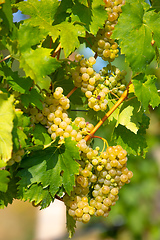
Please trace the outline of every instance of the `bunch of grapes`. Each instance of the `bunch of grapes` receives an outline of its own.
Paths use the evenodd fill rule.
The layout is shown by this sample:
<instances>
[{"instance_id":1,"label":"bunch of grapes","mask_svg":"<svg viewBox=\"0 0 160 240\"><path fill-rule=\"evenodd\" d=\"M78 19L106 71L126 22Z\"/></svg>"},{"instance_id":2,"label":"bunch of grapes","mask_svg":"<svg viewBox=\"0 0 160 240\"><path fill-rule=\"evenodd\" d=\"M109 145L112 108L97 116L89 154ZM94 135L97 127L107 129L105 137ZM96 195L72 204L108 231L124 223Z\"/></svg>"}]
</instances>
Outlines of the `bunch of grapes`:
<instances>
[{"instance_id":1,"label":"bunch of grapes","mask_svg":"<svg viewBox=\"0 0 160 240\"><path fill-rule=\"evenodd\" d=\"M75 58L77 61L78 66L74 69L72 69L72 76L74 83L75 86L77 87L81 87L82 92L91 91L93 91L95 87L96 82L100 80L100 74L96 73L93 68L93 66L96 62L96 60L94 57L90 57L88 60L81 55L79 54L78 53L75 57Z\"/></svg>"},{"instance_id":2,"label":"bunch of grapes","mask_svg":"<svg viewBox=\"0 0 160 240\"><path fill-rule=\"evenodd\" d=\"M70 102L68 98L67 97L63 95L63 90L61 87L57 87L54 92L52 95L52 93L45 97L43 104L43 109L41 110L35 107L30 107L31 123L33 124L40 123L45 126L48 130L48 132L51 136L52 140L54 140L59 136L61 141L65 138L69 137L77 142L78 142L88 134L92 129L93 129L94 125L87 122L86 123L84 118L78 117L72 122L68 115L67 110L70 106Z\"/></svg>"},{"instance_id":3,"label":"bunch of grapes","mask_svg":"<svg viewBox=\"0 0 160 240\"><path fill-rule=\"evenodd\" d=\"M107 87L111 93L115 94L116 96L121 97L121 96L126 88L127 82L125 78L125 77L127 73L125 70L120 71L118 68L113 65L109 64L101 70L101 74L106 77L103 79L105 79L104 83L105 87Z\"/></svg>"},{"instance_id":4,"label":"bunch of grapes","mask_svg":"<svg viewBox=\"0 0 160 240\"><path fill-rule=\"evenodd\" d=\"M78 221L81 221L85 223L89 221L92 216L101 216L108 217L112 205L113 207L118 199L118 193L121 188L125 183L129 183L131 178L132 178L133 174L126 166L127 160L127 153L121 146L117 145L118 146L108 147L105 152L104 150L101 154L98 147L94 150L88 146L86 147L84 152L81 152L81 159L80 163L79 174L76 178L75 185L70 197L66 193L63 199L67 207L68 214Z\"/></svg>"},{"instance_id":5,"label":"bunch of grapes","mask_svg":"<svg viewBox=\"0 0 160 240\"><path fill-rule=\"evenodd\" d=\"M121 97L121 96L126 88L127 83L125 79L125 75L127 74L125 70L120 71L119 69L114 66L110 64L107 65L107 66L103 68L100 72L101 76L101 82L96 85L94 90L85 92L85 95L88 99L88 106L94 110L95 111L104 111L106 110L109 98L111 98L112 95L108 93L112 93L115 97Z\"/></svg>"},{"instance_id":6,"label":"bunch of grapes","mask_svg":"<svg viewBox=\"0 0 160 240\"><path fill-rule=\"evenodd\" d=\"M11 159L7 162L8 167L9 166L10 166L14 164L16 161L17 163L21 162L22 158L23 157L25 153L24 149L19 149L19 150L15 152L13 150L12 155Z\"/></svg>"},{"instance_id":7,"label":"bunch of grapes","mask_svg":"<svg viewBox=\"0 0 160 240\"><path fill-rule=\"evenodd\" d=\"M85 94L85 95L88 99L88 106L94 110L95 111L105 111L107 107L108 102L107 98L108 98L107 96L110 91L108 87L106 87L103 83L101 84L102 83L98 84L93 92L91 94L91 91L87 91Z\"/></svg>"},{"instance_id":8,"label":"bunch of grapes","mask_svg":"<svg viewBox=\"0 0 160 240\"><path fill-rule=\"evenodd\" d=\"M117 20L121 12L122 12L121 7L121 6L125 4L125 1L123 0L104 0L105 6L105 8L108 14L108 19L105 23L104 28L99 30L96 36L96 40L93 46L93 49L98 55L100 57L104 60L110 62L112 62L118 55L119 50L118 49L118 45L115 41L111 36L116 24L117 24Z\"/></svg>"}]
</instances>

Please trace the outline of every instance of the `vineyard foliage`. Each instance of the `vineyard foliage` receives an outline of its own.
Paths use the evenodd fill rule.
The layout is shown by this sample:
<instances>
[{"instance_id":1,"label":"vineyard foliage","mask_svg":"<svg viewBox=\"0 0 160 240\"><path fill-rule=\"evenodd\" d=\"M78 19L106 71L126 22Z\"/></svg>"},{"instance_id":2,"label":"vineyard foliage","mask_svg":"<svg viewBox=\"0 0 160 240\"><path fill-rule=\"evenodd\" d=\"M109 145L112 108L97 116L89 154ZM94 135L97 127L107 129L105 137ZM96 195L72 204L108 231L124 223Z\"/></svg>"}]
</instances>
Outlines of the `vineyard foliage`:
<instances>
[{"instance_id":1,"label":"vineyard foliage","mask_svg":"<svg viewBox=\"0 0 160 240\"><path fill-rule=\"evenodd\" d=\"M101 138L107 146L122 146L121 150L117 147L114 154L117 160L113 164L113 171L117 171L117 161L124 162L122 167L126 167L125 162L121 160L119 153L123 148L123 157L129 156L141 156L145 158L148 148L145 134L150 122L149 115L149 110L159 106L160 100L156 76L148 73L147 68L154 60L158 68L160 51L160 1L153 0L149 4L142 0L111 0L29 0L25 1L7 0L0 0L0 48L1 52L0 59L0 208L4 208L15 199L29 200L34 206L38 205L43 209L47 207L57 198L64 201L67 207L67 226L71 236L74 230L76 220L87 222L94 207L90 206L83 214L78 209L75 215L73 203L68 202L70 197L74 201L81 201L74 198L77 194L75 188L79 189L76 180L80 184L80 176L89 181L88 192L83 191L82 198L89 203L97 190L94 184L93 175L97 175L98 179L104 175L108 182L114 175L106 175L101 169L108 164L104 161L109 161L103 152L112 150L99 149L99 147L92 149L94 141ZM82 43L93 50L93 55L88 59L76 54ZM100 136L95 136L96 132L102 124L113 130L110 136L103 134L109 143ZM101 58L106 62L106 66L97 73L94 69L95 59ZM103 189L105 197L114 195L113 201L117 196L116 185L110 187L111 195L107 195L107 189L102 184L103 180L98 183ZM13 22L13 14L19 10L26 15L26 19L19 22ZM123 69L119 70L116 65L115 58L125 59L128 73ZM103 215L107 217L109 205L103 201L104 209L100 212L98 206L96 212L97 216ZM121 184L119 188L132 177L130 170L126 181L122 176L126 174L124 168L120 178ZM96 156L99 162L98 166L95 160ZM110 154L108 159L113 160ZM95 128L95 123L100 125ZM117 10L120 4L121 10ZM87 194L88 200L84 199Z\"/></svg>"}]
</instances>

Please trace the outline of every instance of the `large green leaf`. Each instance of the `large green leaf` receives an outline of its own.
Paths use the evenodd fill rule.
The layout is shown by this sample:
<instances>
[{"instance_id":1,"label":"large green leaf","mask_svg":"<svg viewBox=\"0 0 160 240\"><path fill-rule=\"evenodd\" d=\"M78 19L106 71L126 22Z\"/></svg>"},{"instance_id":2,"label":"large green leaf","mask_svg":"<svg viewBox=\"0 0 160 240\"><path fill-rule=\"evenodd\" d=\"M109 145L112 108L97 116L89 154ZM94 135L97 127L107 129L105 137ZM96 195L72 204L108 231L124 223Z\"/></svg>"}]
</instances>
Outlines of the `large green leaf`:
<instances>
[{"instance_id":1,"label":"large green leaf","mask_svg":"<svg viewBox=\"0 0 160 240\"><path fill-rule=\"evenodd\" d=\"M12 204L11 203L14 201L12 200L17 198L17 180L18 180L15 176L16 172L14 170L14 175L11 179L10 177L10 182L9 180L7 191L5 192L0 191L0 209L6 207L7 207L8 203Z\"/></svg>"},{"instance_id":2,"label":"large green leaf","mask_svg":"<svg viewBox=\"0 0 160 240\"><path fill-rule=\"evenodd\" d=\"M103 0L93 0L90 6L83 5L82 3L78 3L76 0L76 3L72 9L73 13L72 20L78 21L83 23L87 31L88 31L95 35L99 29L100 28L102 28L108 15L107 14L103 5L105 5L104 4Z\"/></svg>"},{"instance_id":3,"label":"large green leaf","mask_svg":"<svg viewBox=\"0 0 160 240\"><path fill-rule=\"evenodd\" d=\"M28 189L24 191L20 197L23 201L30 200L28 201L33 202L34 206L40 205L41 207L41 209L43 209L49 206L50 204L53 200L53 199L47 188L44 189L41 184L35 184L37 183L33 184L28 188Z\"/></svg>"},{"instance_id":4,"label":"large green leaf","mask_svg":"<svg viewBox=\"0 0 160 240\"><path fill-rule=\"evenodd\" d=\"M17 4L18 7L22 12L23 13L32 17L24 21L30 22L33 26L39 26L40 28L45 30L49 35L53 37L53 41L55 41L59 34L59 31L53 26L52 25L54 18L55 12L56 14L57 9L60 4L60 1L54 0L40 0L42 1L34 0L27 0L29 1L24 1Z\"/></svg>"},{"instance_id":5,"label":"large green leaf","mask_svg":"<svg viewBox=\"0 0 160 240\"><path fill-rule=\"evenodd\" d=\"M115 143L118 144L122 146L128 153L128 154L139 155L145 157L148 147L147 142L145 137L146 131L146 130L149 126L149 118L144 115L143 115L141 123L138 130L137 134L134 133L129 130L123 126L119 124L117 128L115 128L113 139L117 142Z\"/></svg>"},{"instance_id":6,"label":"large green leaf","mask_svg":"<svg viewBox=\"0 0 160 240\"><path fill-rule=\"evenodd\" d=\"M2 160L5 162L6 162L11 158L11 154L13 145L12 140L13 119L14 117L13 100L14 100L13 96L11 96L8 98L7 94L0 93L0 160Z\"/></svg>"},{"instance_id":7,"label":"large green leaf","mask_svg":"<svg viewBox=\"0 0 160 240\"><path fill-rule=\"evenodd\" d=\"M20 97L22 102L25 108L26 106L26 109L29 105L30 104L37 107L38 108L42 110L43 108L42 103L43 97L41 95L36 89L32 88L28 93L24 94L23 93Z\"/></svg>"},{"instance_id":8,"label":"large green leaf","mask_svg":"<svg viewBox=\"0 0 160 240\"><path fill-rule=\"evenodd\" d=\"M6 0L1 3L3 3L2 5L2 9L0 6L0 15L2 22L1 20L0 27L0 31L1 29L0 35L2 35L2 36L12 30L13 24L13 17L11 7L10 1L8 0Z\"/></svg>"},{"instance_id":9,"label":"large green leaf","mask_svg":"<svg viewBox=\"0 0 160 240\"><path fill-rule=\"evenodd\" d=\"M160 1L158 0L151 0L152 4L152 7L156 9L158 11L160 11Z\"/></svg>"},{"instance_id":10,"label":"large green leaf","mask_svg":"<svg viewBox=\"0 0 160 240\"><path fill-rule=\"evenodd\" d=\"M148 105L150 105L154 108L158 106L160 103L160 96L158 94L157 89L155 85L156 77L153 75L148 75L143 78L138 80L136 80L136 79L132 81L133 85L134 85L135 93L139 101L141 101L142 105L145 110L148 109Z\"/></svg>"},{"instance_id":11,"label":"large green leaf","mask_svg":"<svg viewBox=\"0 0 160 240\"><path fill-rule=\"evenodd\" d=\"M29 92L29 90L32 86L33 85L33 81L29 78L21 77L18 75L18 72L13 72L11 68L6 64L2 64L2 66L0 66L0 75L3 76L3 79L6 79L8 84L12 87L12 89L19 92L23 94L27 92Z\"/></svg>"},{"instance_id":12,"label":"large green leaf","mask_svg":"<svg viewBox=\"0 0 160 240\"><path fill-rule=\"evenodd\" d=\"M80 36L83 37L85 36L85 30L83 26L79 25L75 25L71 23L67 22L63 22L55 27L60 30L60 39L61 45L64 50L65 57L68 57L70 53L74 51L76 47L77 48L78 48L80 44L78 37Z\"/></svg>"},{"instance_id":13,"label":"large green leaf","mask_svg":"<svg viewBox=\"0 0 160 240\"><path fill-rule=\"evenodd\" d=\"M156 44L160 49L160 13L156 13L153 11L148 11L144 16L144 23L146 23L148 28L152 31L153 38L155 42L155 46Z\"/></svg>"},{"instance_id":14,"label":"large green leaf","mask_svg":"<svg viewBox=\"0 0 160 240\"><path fill-rule=\"evenodd\" d=\"M65 141L65 145L62 146L59 151L60 151L59 159L61 170L62 172L63 170L63 177L62 182L63 180L63 185L67 193L70 194L70 193L75 182L75 174L78 174L79 172L79 164L74 160L79 160L80 158L78 148L76 145L76 142L75 142L69 139L71 138L66 138Z\"/></svg>"},{"instance_id":15,"label":"large green leaf","mask_svg":"<svg viewBox=\"0 0 160 240\"><path fill-rule=\"evenodd\" d=\"M80 3L88 7L89 3L88 4L88 0L78 0Z\"/></svg>"},{"instance_id":16,"label":"large green leaf","mask_svg":"<svg viewBox=\"0 0 160 240\"><path fill-rule=\"evenodd\" d=\"M103 26L108 17L107 11L106 11L104 7L104 3L103 0L93 0L92 3L92 16L91 18L92 20L90 24L90 30L92 34L96 35L96 34L99 29L99 28L103 28Z\"/></svg>"},{"instance_id":17,"label":"large green leaf","mask_svg":"<svg viewBox=\"0 0 160 240\"><path fill-rule=\"evenodd\" d=\"M128 129L135 133L137 133L138 129L138 128L135 123L131 122L131 117L133 114L133 110L134 110L133 106L129 106L125 108L124 108L120 114L119 114L118 118L117 125L120 124L124 126Z\"/></svg>"},{"instance_id":18,"label":"large green leaf","mask_svg":"<svg viewBox=\"0 0 160 240\"><path fill-rule=\"evenodd\" d=\"M33 141L35 145L40 145L44 146L49 144L50 142L51 144L51 140L52 140L50 136L47 131L47 129L43 126L39 124L37 124L33 130L33 134L32 132L33 136L32 141Z\"/></svg>"},{"instance_id":19,"label":"large green leaf","mask_svg":"<svg viewBox=\"0 0 160 240\"><path fill-rule=\"evenodd\" d=\"M31 77L40 87L44 88L44 84L46 76L51 73L55 71L57 68L61 66L61 65L56 59L51 57L50 55L51 51L50 49L40 48L35 49L37 50L28 49L28 51L22 52L21 51L20 64L20 68L23 68L27 76Z\"/></svg>"},{"instance_id":20,"label":"large green leaf","mask_svg":"<svg viewBox=\"0 0 160 240\"><path fill-rule=\"evenodd\" d=\"M11 180L8 178L10 175L10 173L8 171L4 170L0 170L0 191L2 192L6 192L8 188L8 182Z\"/></svg>"},{"instance_id":21,"label":"large green leaf","mask_svg":"<svg viewBox=\"0 0 160 240\"><path fill-rule=\"evenodd\" d=\"M133 71L140 72L152 61L155 56L155 50L151 43L152 40L155 36L155 43L158 47L159 45L160 14L156 13L153 11L149 11L143 3L138 2L126 3L122 8L122 14L120 15L118 24L116 25L112 37L120 40L120 45L122 53L126 55L126 59L129 63Z\"/></svg>"},{"instance_id":22,"label":"large green leaf","mask_svg":"<svg viewBox=\"0 0 160 240\"><path fill-rule=\"evenodd\" d=\"M129 101L123 102L123 104L121 106L119 114L117 118L117 122L116 126L118 126L118 124L120 124L124 126L128 129L136 134L140 126L140 124L142 120L142 116L143 112L140 106L140 102L135 98L132 98L132 95L130 96L131 100Z\"/></svg>"},{"instance_id":23,"label":"large green leaf","mask_svg":"<svg viewBox=\"0 0 160 240\"><path fill-rule=\"evenodd\" d=\"M24 52L31 48L31 47L36 45L43 41L44 40L47 34L47 31L45 29L41 29L37 26L33 26L30 22L24 22L24 23L20 25L18 32L18 39L19 45L21 52Z\"/></svg>"},{"instance_id":24,"label":"large green leaf","mask_svg":"<svg viewBox=\"0 0 160 240\"><path fill-rule=\"evenodd\" d=\"M67 138L66 141L62 146L58 146L56 141L49 147L45 149L40 151L36 151L28 157L23 159L21 163L21 169L18 174L21 178L19 185L19 191L22 192L36 182L37 184L41 183L44 188L48 187L52 197L56 194L59 188L63 185L66 191L70 193L75 183L75 174L78 174L79 164L74 160L79 158L79 152L75 142Z\"/></svg>"},{"instance_id":25,"label":"large green leaf","mask_svg":"<svg viewBox=\"0 0 160 240\"><path fill-rule=\"evenodd\" d=\"M66 221L67 219L66 226L69 234L69 238L73 238L72 237L75 231L76 225L76 220L72 219L74 218L68 214L68 211L66 211Z\"/></svg>"}]
</instances>

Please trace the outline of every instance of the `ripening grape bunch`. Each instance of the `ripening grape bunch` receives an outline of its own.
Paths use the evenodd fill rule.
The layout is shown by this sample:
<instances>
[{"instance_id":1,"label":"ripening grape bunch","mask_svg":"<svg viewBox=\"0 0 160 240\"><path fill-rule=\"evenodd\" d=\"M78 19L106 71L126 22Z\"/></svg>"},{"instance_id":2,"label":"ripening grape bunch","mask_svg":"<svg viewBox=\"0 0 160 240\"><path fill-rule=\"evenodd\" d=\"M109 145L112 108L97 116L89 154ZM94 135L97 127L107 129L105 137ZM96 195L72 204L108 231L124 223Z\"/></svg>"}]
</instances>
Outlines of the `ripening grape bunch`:
<instances>
[{"instance_id":1,"label":"ripening grape bunch","mask_svg":"<svg viewBox=\"0 0 160 240\"><path fill-rule=\"evenodd\" d=\"M104 28L99 30L96 36L94 41L94 45L92 47L93 51L97 53L97 55L103 59L104 60L110 62L114 61L115 58L118 57L119 49L118 51L118 46L117 42L113 39L112 38L112 33L114 29L116 24L117 24L117 20L119 16L122 11L121 7L125 4L125 1L123 0L104 0L105 6L105 8L108 14L108 18L105 23L104 26Z\"/></svg>"},{"instance_id":2,"label":"ripening grape bunch","mask_svg":"<svg viewBox=\"0 0 160 240\"><path fill-rule=\"evenodd\" d=\"M91 66L91 62L95 64L96 60L94 57L90 57L88 60L78 53L75 57L75 59L79 61L77 62L78 66L75 68L71 70L74 84L78 87L78 86L81 87L82 92L84 92L87 99L88 105L88 107L92 109L97 112L100 111L104 111L106 110L108 105L108 101L114 97L119 98L123 93L126 88L127 84L127 82L125 79L126 74L127 74L125 70L120 71L118 68L113 65L109 64L97 73L89 66ZM79 85L76 84L77 78L79 82L79 78L80 80ZM91 76L88 72L92 72Z\"/></svg>"},{"instance_id":3,"label":"ripening grape bunch","mask_svg":"<svg viewBox=\"0 0 160 240\"><path fill-rule=\"evenodd\" d=\"M119 97L121 97L121 96L126 88L127 84L125 77L127 73L125 70L120 71L120 69L119 69L113 65L109 64L106 67L102 68L101 73L104 77L104 86L108 88L111 93Z\"/></svg>"},{"instance_id":4,"label":"ripening grape bunch","mask_svg":"<svg viewBox=\"0 0 160 240\"><path fill-rule=\"evenodd\" d=\"M127 152L119 145L111 147L107 147L106 151L99 152L99 147L93 150L89 145L85 147L84 151L81 151L81 159L79 162L80 166L79 170L79 174L76 178L75 185L70 197L67 193L63 198L64 202L67 207L68 214L76 220L82 222L87 223L92 216L99 216L108 217L111 207L115 205L117 200L119 199L118 194L123 185L127 183L128 184L133 175L132 171L129 171L127 167Z\"/></svg>"},{"instance_id":5,"label":"ripening grape bunch","mask_svg":"<svg viewBox=\"0 0 160 240\"><path fill-rule=\"evenodd\" d=\"M79 54L76 54L75 59L77 62L77 66L71 70L72 77L75 87L80 87L82 92L93 91L95 88L96 83L100 80L100 74L95 72L93 68L93 66L96 62L96 60L94 57L90 57L89 59L84 58L84 56Z\"/></svg>"},{"instance_id":6,"label":"ripening grape bunch","mask_svg":"<svg viewBox=\"0 0 160 240\"><path fill-rule=\"evenodd\" d=\"M29 111L31 118L31 123L33 128L35 123L36 124L40 123L45 126L53 141L58 137L59 137L62 142L66 137L71 137L71 140L78 142L82 140L94 127L91 123L85 121L85 119L81 117L77 117L73 122L69 116L67 110L69 109L70 105L70 101L67 97L63 95L63 90L61 87L57 87L54 92L47 95L44 99L43 105L43 109L41 110L35 107L31 107L30 106Z\"/></svg>"}]
</instances>

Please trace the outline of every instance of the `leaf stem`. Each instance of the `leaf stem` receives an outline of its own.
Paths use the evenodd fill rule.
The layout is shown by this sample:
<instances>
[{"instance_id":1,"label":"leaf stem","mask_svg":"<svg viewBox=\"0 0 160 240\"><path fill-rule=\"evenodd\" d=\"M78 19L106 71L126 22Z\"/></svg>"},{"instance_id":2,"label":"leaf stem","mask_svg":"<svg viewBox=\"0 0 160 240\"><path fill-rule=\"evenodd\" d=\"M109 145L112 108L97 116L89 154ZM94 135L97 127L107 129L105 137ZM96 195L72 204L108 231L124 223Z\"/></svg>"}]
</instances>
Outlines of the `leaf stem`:
<instances>
[{"instance_id":1,"label":"leaf stem","mask_svg":"<svg viewBox=\"0 0 160 240\"><path fill-rule=\"evenodd\" d=\"M63 202L63 199L61 198L56 194L55 193L55 198Z\"/></svg>"},{"instance_id":2,"label":"leaf stem","mask_svg":"<svg viewBox=\"0 0 160 240\"><path fill-rule=\"evenodd\" d=\"M9 55L4 58L0 60L0 63L10 58L12 56L10 55Z\"/></svg>"},{"instance_id":3,"label":"leaf stem","mask_svg":"<svg viewBox=\"0 0 160 240\"><path fill-rule=\"evenodd\" d=\"M74 87L67 95L66 97L68 98L76 91L77 87Z\"/></svg>"},{"instance_id":4,"label":"leaf stem","mask_svg":"<svg viewBox=\"0 0 160 240\"><path fill-rule=\"evenodd\" d=\"M130 81L126 89L123 93L122 95L112 108L108 111L105 115L92 130L89 135L88 135L84 138L86 141L86 142L92 138L93 138L95 133L99 128L108 118L117 108L120 104L124 101L128 94L129 85L131 84L131 81Z\"/></svg>"},{"instance_id":5,"label":"leaf stem","mask_svg":"<svg viewBox=\"0 0 160 240\"><path fill-rule=\"evenodd\" d=\"M52 55L52 57L55 57L57 55L61 48L61 43L59 43L59 44L55 50Z\"/></svg>"}]
</instances>

